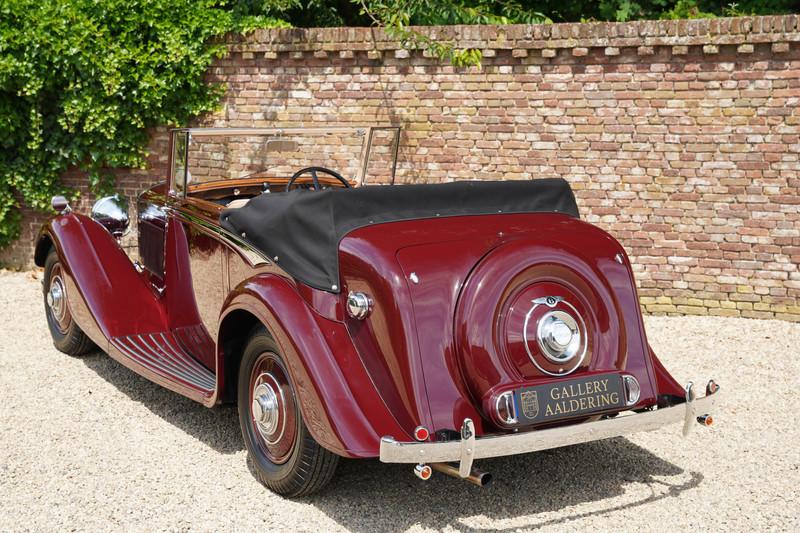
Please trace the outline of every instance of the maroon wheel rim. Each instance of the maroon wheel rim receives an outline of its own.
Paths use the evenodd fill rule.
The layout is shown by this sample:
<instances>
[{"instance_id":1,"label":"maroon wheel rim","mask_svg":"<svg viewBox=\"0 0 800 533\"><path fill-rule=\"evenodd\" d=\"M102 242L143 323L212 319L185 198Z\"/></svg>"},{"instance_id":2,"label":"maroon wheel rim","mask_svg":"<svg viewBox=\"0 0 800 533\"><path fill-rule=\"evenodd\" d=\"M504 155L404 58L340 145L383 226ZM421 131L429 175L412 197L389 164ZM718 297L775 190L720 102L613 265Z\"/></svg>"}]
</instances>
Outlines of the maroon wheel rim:
<instances>
[{"instance_id":1,"label":"maroon wheel rim","mask_svg":"<svg viewBox=\"0 0 800 533\"><path fill-rule=\"evenodd\" d=\"M71 316L67 302L66 286L62 269L60 263L56 263L52 268L50 272L49 282L45 296L47 308L53 323L60 333L65 335L71 323Z\"/></svg>"},{"instance_id":2,"label":"maroon wheel rim","mask_svg":"<svg viewBox=\"0 0 800 533\"><path fill-rule=\"evenodd\" d=\"M297 436L297 408L292 388L285 370L275 353L267 352L260 354L251 370L248 408L254 435L257 445L270 461L276 464L284 463L291 455Z\"/></svg>"}]
</instances>

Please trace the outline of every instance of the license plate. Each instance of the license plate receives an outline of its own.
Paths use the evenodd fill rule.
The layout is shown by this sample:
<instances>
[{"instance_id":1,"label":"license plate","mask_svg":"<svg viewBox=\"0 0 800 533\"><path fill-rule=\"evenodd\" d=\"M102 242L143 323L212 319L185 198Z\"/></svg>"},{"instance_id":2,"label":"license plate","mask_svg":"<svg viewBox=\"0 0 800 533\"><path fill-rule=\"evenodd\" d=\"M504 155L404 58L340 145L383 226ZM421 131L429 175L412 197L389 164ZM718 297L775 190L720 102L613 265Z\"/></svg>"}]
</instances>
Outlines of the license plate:
<instances>
[{"instance_id":1,"label":"license plate","mask_svg":"<svg viewBox=\"0 0 800 533\"><path fill-rule=\"evenodd\" d=\"M622 377L618 374L603 374L565 380L515 390L514 395L518 420L521 424L538 423L601 412L617 410L625 405Z\"/></svg>"}]
</instances>

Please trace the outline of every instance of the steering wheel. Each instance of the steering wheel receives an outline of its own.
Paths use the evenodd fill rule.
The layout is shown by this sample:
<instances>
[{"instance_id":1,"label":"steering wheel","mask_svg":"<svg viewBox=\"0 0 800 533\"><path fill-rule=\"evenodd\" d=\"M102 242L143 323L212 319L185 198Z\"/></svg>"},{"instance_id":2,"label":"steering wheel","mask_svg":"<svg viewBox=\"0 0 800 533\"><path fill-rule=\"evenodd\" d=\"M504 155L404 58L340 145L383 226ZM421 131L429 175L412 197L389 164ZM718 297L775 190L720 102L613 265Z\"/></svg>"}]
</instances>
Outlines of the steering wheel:
<instances>
[{"instance_id":1,"label":"steering wheel","mask_svg":"<svg viewBox=\"0 0 800 533\"><path fill-rule=\"evenodd\" d=\"M342 183L345 188L352 188L345 178L335 171L324 167L317 167L313 166L311 167L307 167L299 170L293 174L287 183L285 190L288 192L297 179L307 173L310 173L313 181L313 190L322 190L317 174L320 173L326 174L336 179Z\"/></svg>"}]
</instances>

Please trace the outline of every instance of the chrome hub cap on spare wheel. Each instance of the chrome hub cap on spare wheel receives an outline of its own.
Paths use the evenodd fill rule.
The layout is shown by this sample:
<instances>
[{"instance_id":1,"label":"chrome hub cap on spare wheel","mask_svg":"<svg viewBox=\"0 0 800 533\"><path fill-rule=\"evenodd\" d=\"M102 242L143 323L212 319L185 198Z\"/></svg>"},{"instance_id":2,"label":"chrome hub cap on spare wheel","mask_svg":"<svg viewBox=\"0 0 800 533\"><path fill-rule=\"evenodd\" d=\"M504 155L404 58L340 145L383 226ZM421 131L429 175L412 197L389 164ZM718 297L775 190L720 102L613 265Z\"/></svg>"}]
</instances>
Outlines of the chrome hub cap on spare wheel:
<instances>
[{"instance_id":1,"label":"chrome hub cap on spare wheel","mask_svg":"<svg viewBox=\"0 0 800 533\"><path fill-rule=\"evenodd\" d=\"M547 312L540 320L537 333L537 339L543 354L552 361L558 363L564 363L569 361L577 355L581 347L581 334L576 320L568 313L558 310Z\"/></svg>"},{"instance_id":2,"label":"chrome hub cap on spare wheel","mask_svg":"<svg viewBox=\"0 0 800 533\"><path fill-rule=\"evenodd\" d=\"M268 352L259 356L251 372L250 387L250 413L257 445L270 461L277 464L285 462L291 454L297 434L297 412L294 398L287 374L275 354Z\"/></svg>"},{"instance_id":3,"label":"chrome hub cap on spare wheel","mask_svg":"<svg viewBox=\"0 0 800 533\"><path fill-rule=\"evenodd\" d=\"M526 308L526 299L531 303L521 325L523 345L529 359L540 372L553 376L565 376L575 371L584 363L591 341L585 321L576 304L582 306L576 297L571 294L530 297L545 289L534 285L530 296L524 291L517 298L522 309ZM514 323L515 330L519 325L519 317ZM564 290L554 286L555 290ZM511 343L512 349L516 345Z\"/></svg>"}]
</instances>

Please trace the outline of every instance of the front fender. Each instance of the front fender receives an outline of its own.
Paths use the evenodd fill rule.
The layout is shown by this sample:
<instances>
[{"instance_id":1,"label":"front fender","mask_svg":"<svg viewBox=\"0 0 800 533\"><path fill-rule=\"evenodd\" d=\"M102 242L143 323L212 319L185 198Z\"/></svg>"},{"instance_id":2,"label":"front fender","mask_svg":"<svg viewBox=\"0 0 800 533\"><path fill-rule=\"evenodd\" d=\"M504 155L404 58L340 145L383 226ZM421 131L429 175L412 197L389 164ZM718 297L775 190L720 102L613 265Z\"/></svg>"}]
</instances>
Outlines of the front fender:
<instances>
[{"instance_id":1,"label":"front fender","mask_svg":"<svg viewBox=\"0 0 800 533\"><path fill-rule=\"evenodd\" d=\"M107 339L118 336L166 330L166 316L157 296L142 277L137 273L130 260L112 235L98 223L88 217L72 212L54 217L43 229L37 243L35 260L43 265L49 248L48 241L55 247L67 276L68 303L72 314L79 326L97 344L107 350Z\"/></svg>"},{"instance_id":2,"label":"front fender","mask_svg":"<svg viewBox=\"0 0 800 533\"><path fill-rule=\"evenodd\" d=\"M244 310L256 316L266 327L280 347L297 395L303 418L313 437L326 449L346 457L378 457L381 436L390 435L410 439L410 432L402 428L388 409L368 375L343 324L323 317L310 308L293 286L285 278L272 274L260 274L241 283L230 295L222 313L221 323L225 323L225 317L238 310ZM218 370L224 367L224 361L218 361Z\"/></svg>"}]
</instances>

